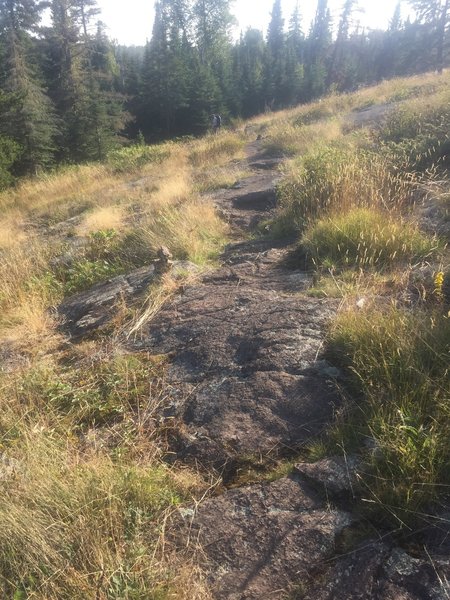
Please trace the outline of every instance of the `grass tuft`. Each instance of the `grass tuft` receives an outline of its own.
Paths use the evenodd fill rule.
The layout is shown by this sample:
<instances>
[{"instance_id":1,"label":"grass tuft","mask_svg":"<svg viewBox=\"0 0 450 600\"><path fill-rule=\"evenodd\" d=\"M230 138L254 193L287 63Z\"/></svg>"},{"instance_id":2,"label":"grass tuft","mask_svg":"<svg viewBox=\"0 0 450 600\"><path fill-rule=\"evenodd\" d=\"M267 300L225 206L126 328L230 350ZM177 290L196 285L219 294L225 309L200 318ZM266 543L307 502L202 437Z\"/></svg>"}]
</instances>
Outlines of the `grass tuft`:
<instances>
[{"instance_id":1,"label":"grass tuft","mask_svg":"<svg viewBox=\"0 0 450 600\"><path fill-rule=\"evenodd\" d=\"M394 268L399 264L405 264L414 261L422 261L432 258L439 246L437 240L420 232L417 227L401 219L376 210L365 208L355 208L344 214L324 218L312 224L304 233L301 243L306 253L318 268L352 268L363 269L374 268Z\"/></svg>"},{"instance_id":2,"label":"grass tuft","mask_svg":"<svg viewBox=\"0 0 450 600\"><path fill-rule=\"evenodd\" d=\"M438 498L450 483L450 413L448 401L450 394L449 362L450 319L441 313L413 313L393 308L389 310L348 311L341 314L332 326L328 342L328 352L333 361L347 372L347 387L358 400L353 403L345 422L337 435L340 447L350 447L358 439L372 463L373 471L365 481L364 497L370 501L369 508L384 514L385 518L395 526L411 525L421 520L421 513L428 510L427 505Z\"/></svg>"}]
</instances>

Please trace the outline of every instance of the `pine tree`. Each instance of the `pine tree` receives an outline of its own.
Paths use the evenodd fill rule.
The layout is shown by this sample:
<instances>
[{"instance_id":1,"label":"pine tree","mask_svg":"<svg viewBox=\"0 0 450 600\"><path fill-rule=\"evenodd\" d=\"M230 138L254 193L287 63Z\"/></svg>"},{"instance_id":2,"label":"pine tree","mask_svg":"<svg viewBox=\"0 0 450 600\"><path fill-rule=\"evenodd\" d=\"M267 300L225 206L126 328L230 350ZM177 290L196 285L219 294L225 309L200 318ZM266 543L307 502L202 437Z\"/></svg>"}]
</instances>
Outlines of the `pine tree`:
<instances>
[{"instance_id":1,"label":"pine tree","mask_svg":"<svg viewBox=\"0 0 450 600\"><path fill-rule=\"evenodd\" d=\"M354 66L353 57L351 52L346 52L349 35L350 21L357 0L345 0L339 24L338 31L335 43L328 76L328 86L332 83L336 84L337 88L342 91L351 87L351 82L349 76L350 72Z\"/></svg>"},{"instance_id":2,"label":"pine tree","mask_svg":"<svg viewBox=\"0 0 450 600\"><path fill-rule=\"evenodd\" d=\"M284 29L284 20L282 16L281 5L281 0L274 0L268 30L267 37L265 69L266 91L265 90L266 103L273 108L282 106L286 95L284 87L285 81L285 75L286 51Z\"/></svg>"},{"instance_id":3,"label":"pine tree","mask_svg":"<svg viewBox=\"0 0 450 600\"><path fill-rule=\"evenodd\" d=\"M46 67L49 92L57 111L61 124L58 140L58 151L59 159L65 161L82 158L76 150L80 145L80 140L77 134L78 126L78 115L77 108L81 103L81 97L84 93L83 78L79 56L79 30L73 14L71 0L52 0L51 7L52 26L46 30L46 52L47 56Z\"/></svg>"},{"instance_id":4,"label":"pine tree","mask_svg":"<svg viewBox=\"0 0 450 600\"><path fill-rule=\"evenodd\" d=\"M305 88L304 57L304 45L305 47L304 37L301 25L301 17L299 3L297 2L290 19L286 45L286 101L288 105L296 104L300 101L304 100Z\"/></svg>"},{"instance_id":5,"label":"pine tree","mask_svg":"<svg viewBox=\"0 0 450 600\"><path fill-rule=\"evenodd\" d=\"M19 145L15 141L8 137L0 134L0 190L4 189L12 183L14 179L12 175L12 167L20 155L21 150ZM15 101L14 96L6 94L0 90L0 114L7 112L9 104Z\"/></svg>"},{"instance_id":6,"label":"pine tree","mask_svg":"<svg viewBox=\"0 0 450 600\"><path fill-rule=\"evenodd\" d=\"M39 77L38 68L31 59L31 51L35 46L35 40L28 35L37 30L44 4L34 0L0 0L0 35L5 54L1 85L4 91L11 94L15 101L7 103L7 108L3 107L1 118L0 133L12 139L23 149L16 168L19 173L35 172L53 163L55 147L54 140L57 130L53 106Z\"/></svg>"},{"instance_id":7,"label":"pine tree","mask_svg":"<svg viewBox=\"0 0 450 600\"><path fill-rule=\"evenodd\" d=\"M400 72L401 54L402 54L400 46L403 33L401 29L402 24L401 19L401 4L399 1L396 6L392 17L390 21L388 30L383 35L383 46L380 52L379 59L375 68L379 78L388 78L394 76Z\"/></svg>"},{"instance_id":8,"label":"pine tree","mask_svg":"<svg viewBox=\"0 0 450 600\"><path fill-rule=\"evenodd\" d=\"M263 35L259 30L249 28L241 38L236 50L236 62L238 66L235 70L235 79L237 83L236 88L239 94L240 103L242 116L247 118L264 110L264 100L263 96L264 74L265 47Z\"/></svg>"},{"instance_id":9,"label":"pine tree","mask_svg":"<svg viewBox=\"0 0 450 600\"><path fill-rule=\"evenodd\" d=\"M81 159L98 160L104 159L110 149L114 148L117 144L117 132L124 127L121 102L113 87L113 83L117 67L112 49L104 33L103 27L96 23L96 33L92 32L93 25L92 20L100 13L96 0L72 0L72 13L80 31L80 71L82 75L82 90L77 99L76 111L75 134L79 141L75 147Z\"/></svg>"},{"instance_id":10,"label":"pine tree","mask_svg":"<svg viewBox=\"0 0 450 600\"><path fill-rule=\"evenodd\" d=\"M233 101L228 90L233 88L232 77L232 57L230 41L230 33L231 27L235 20L231 14L230 9L231 0L195 0L192 12L194 39L199 61L202 66L201 72L205 80L204 84L212 86L209 92L210 100L209 113L220 112L227 112Z\"/></svg>"},{"instance_id":11,"label":"pine tree","mask_svg":"<svg viewBox=\"0 0 450 600\"><path fill-rule=\"evenodd\" d=\"M331 45L331 18L327 0L318 0L315 18L313 23L308 41L308 49L307 76L311 97L317 97L324 93L326 89L327 73L327 57L329 49Z\"/></svg>"},{"instance_id":12,"label":"pine tree","mask_svg":"<svg viewBox=\"0 0 450 600\"><path fill-rule=\"evenodd\" d=\"M441 74L443 70L445 54L450 18L450 0L410 0L410 3L416 11L421 21L429 25L430 29L429 46L435 51L434 62L435 69Z\"/></svg>"}]
</instances>

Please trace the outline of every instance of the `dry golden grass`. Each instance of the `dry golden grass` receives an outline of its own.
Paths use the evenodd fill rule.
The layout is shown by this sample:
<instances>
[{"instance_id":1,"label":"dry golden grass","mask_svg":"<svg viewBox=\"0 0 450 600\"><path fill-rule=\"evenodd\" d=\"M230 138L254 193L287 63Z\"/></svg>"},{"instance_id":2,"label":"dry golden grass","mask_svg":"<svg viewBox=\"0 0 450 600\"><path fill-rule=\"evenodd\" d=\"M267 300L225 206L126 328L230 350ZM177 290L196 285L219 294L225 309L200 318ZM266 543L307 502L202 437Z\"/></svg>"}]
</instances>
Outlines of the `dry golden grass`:
<instances>
[{"instance_id":1,"label":"dry golden grass","mask_svg":"<svg viewBox=\"0 0 450 600\"><path fill-rule=\"evenodd\" d=\"M301 155L306 152L312 150L319 145L338 139L342 135L340 120L334 119L326 122L321 121L315 124L304 126L294 124L288 121L281 120L269 126L266 132L267 137L264 142L264 147L268 153L281 154L289 156Z\"/></svg>"},{"instance_id":2,"label":"dry golden grass","mask_svg":"<svg viewBox=\"0 0 450 600\"><path fill-rule=\"evenodd\" d=\"M75 167L27 181L0 195L0 336L27 358L26 365L19 360L12 373L0 372L0 541L0 596L7 598L34 598L38 600L103 600L114 598L143 598L205 600L212 598L198 565L197 547L174 551L165 536L165 525L178 504L200 500L212 484L188 469L169 468L161 462L165 432L154 438L156 418L154 408L165 399L163 358L123 355L118 344L124 333L138 335L143 324L148 322L179 287L181 280L166 276L150 290L144 307L120 310L109 338L72 346L59 334L49 309L61 299L64 290L55 275L54 259L69 250L85 259L71 243L74 235L84 236L115 229L117 236L94 239L101 261L111 248L123 258L134 244L146 260L161 245L168 246L175 256L205 265L215 258L228 234L227 226L217 217L211 201L200 198L198 193L233 183L244 175L235 162L244 157L244 136L224 132L200 140L119 151L107 164ZM441 103L448 76L437 78L427 76L391 82L350 95L332 96L319 102L274 114L262 115L250 122L251 135L260 130L273 151L308 154L309 158L283 166L291 186L281 203L287 209L294 198L299 219L317 217L316 206L333 215L344 207L368 206L391 211L408 203L411 183L387 173L382 159L370 161L370 169L357 154L358 145L342 142L340 124L343 113L378 103L414 98L426 89L431 102ZM348 296L391 286L390 280L373 274L364 280L356 273L317 285L317 294ZM78 214L79 220L50 232L44 225L65 220ZM324 140L335 149L329 154L323 151ZM398 287L402 274L391 274ZM316 176L304 179L308 170Z\"/></svg>"},{"instance_id":3,"label":"dry golden grass","mask_svg":"<svg viewBox=\"0 0 450 600\"><path fill-rule=\"evenodd\" d=\"M101 230L106 230L110 229L119 230L124 227L125 215L125 207L121 206L108 206L104 207L97 207L85 215L81 223L77 226L76 231L78 235L84 235Z\"/></svg>"},{"instance_id":4,"label":"dry golden grass","mask_svg":"<svg viewBox=\"0 0 450 600\"><path fill-rule=\"evenodd\" d=\"M239 165L226 165L222 167L198 169L194 172L194 188L201 194L216 191L214 190L224 189L232 187L235 183L244 178L251 175L250 171L242 169Z\"/></svg>"},{"instance_id":5,"label":"dry golden grass","mask_svg":"<svg viewBox=\"0 0 450 600\"><path fill-rule=\"evenodd\" d=\"M142 230L151 247L156 248L163 246L167 246L174 256L179 259L188 259L198 264L203 264L220 249L228 231L226 224L219 218L210 202L203 199L194 198L178 205L163 206L149 212L142 226Z\"/></svg>"},{"instance_id":6,"label":"dry golden grass","mask_svg":"<svg viewBox=\"0 0 450 600\"><path fill-rule=\"evenodd\" d=\"M235 134L227 132L221 132L216 135L211 134L198 141L192 143L189 154L190 163L195 167L210 168L216 168L228 162L232 159L240 159L244 157L244 140Z\"/></svg>"},{"instance_id":7,"label":"dry golden grass","mask_svg":"<svg viewBox=\"0 0 450 600\"><path fill-rule=\"evenodd\" d=\"M8 190L0 194L0 207L3 212L13 208L21 210L25 213L38 210L43 211L56 207L61 204L66 204L72 202L80 202L93 196L100 196L101 192L105 190L105 181L108 173L103 165L89 165L69 168L65 170L24 181L14 190ZM110 182L114 186L114 179Z\"/></svg>"},{"instance_id":8,"label":"dry golden grass","mask_svg":"<svg viewBox=\"0 0 450 600\"><path fill-rule=\"evenodd\" d=\"M104 452L90 452L82 454L70 443L63 444L52 441L45 423L37 423L33 430L21 439L21 449L9 455L9 464L14 466L2 482L2 496L0 502L0 566L5 577L0 580L0 588L3 597L12 597L20 592L37 599L101 599L126 597L130 594L149 597L158 591L161 598L184 597L209 598L199 571L193 564L191 573L173 557L165 544L163 524L182 497L189 498L191 485L183 488L182 482L173 480L170 470L162 466L156 458L149 456L144 464L128 466L113 462ZM177 595L188 584L195 596Z\"/></svg>"},{"instance_id":9,"label":"dry golden grass","mask_svg":"<svg viewBox=\"0 0 450 600\"><path fill-rule=\"evenodd\" d=\"M358 110L381 104L392 102L399 102L416 98L429 98L444 92L448 89L450 82L450 70L439 76L433 73L428 73L411 77L393 79L384 81L379 84L363 88L356 92L341 94L332 94L313 102L273 113L269 112L256 116L246 122L246 129L250 132L257 126L265 134L267 129L282 122L289 122L306 120L313 121L327 120L332 117L340 116L353 110Z\"/></svg>"},{"instance_id":10,"label":"dry golden grass","mask_svg":"<svg viewBox=\"0 0 450 600\"><path fill-rule=\"evenodd\" d=\"M15 215L14 213L7 214L1 222L0 220L0 251L4 251L9 249L18 245L26 239L26 233L24 230L22 220L20 214Z\"/></svg>"}]
</instances>

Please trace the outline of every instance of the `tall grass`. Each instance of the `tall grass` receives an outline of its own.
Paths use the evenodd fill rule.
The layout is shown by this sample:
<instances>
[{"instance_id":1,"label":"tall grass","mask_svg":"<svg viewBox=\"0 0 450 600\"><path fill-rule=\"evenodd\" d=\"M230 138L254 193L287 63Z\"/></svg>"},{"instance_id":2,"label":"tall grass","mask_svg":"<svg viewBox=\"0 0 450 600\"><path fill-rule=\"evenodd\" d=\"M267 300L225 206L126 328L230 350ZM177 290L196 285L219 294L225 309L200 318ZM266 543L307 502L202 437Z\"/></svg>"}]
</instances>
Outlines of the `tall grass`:
<instances>
[{"instance_id":1,"label":"tall grass","mask_svg":"<svg viewBox=\"0 0 450 600\"><path fill-rule=\"evenodd\" d=\"M337 139L341 134L341 127L338 120L328 121L305 125L301 122L299 117L295 122L279 120L267 128L263 146L266 153L288 157L291 156L301 155L307 152L311 152L314 148L327 142Z\"/></svg>"},{"instance_id":2,"label":"tall grass","mask_svg":"<svg viewBox=\"0 0 450 600\"><path fill-rule=\"evenodd\" d=\"M350 437L358 437L360 443L369 440L367 454L372 454L373 471L368 474L363 492L371 507L384 513L385 518L396 526L410 525L421 520L421 514L430 510L429 503L437 499L450 483L450 410L448 400L450 396L449 358L450 342L450 319L441 313L412 313L393 308L389 310L351 311L342 313L331 327L328 349L331 359L346 371L350 388L359 399L350 411L350 423L344 424L340 445L348 446L353 443Z\"/></svg>"},{"instance_id":3,"label":"tall grass","mask_svg":"<svg viewBox=\"0 0 450 600\"><path fill-rule=\"evenodd\" d=\"M170 474L170 470L151 459L141 465L124 465L114 462L101 452L83 457L72 448L35 435L21 440L22 452L13 477L1 481L2 492L0 503L0 589L3 598L78 599L158 598L183 597L182 593L174 596L177 572L181 566L171 562L169 556L161 559L165 517L184 499L189 498L189 488ZM194 589L195 574L190 583Z\"/></svg>"},{"instance_id":4,"label":"tall grass","mask_svg":"<svg viewBox=\"0 0 450 600\"><path fill-rule=\"evenodd\" d=\"M421 261L432 258L439 246L437 240L420 232L417 227L398 216L393 216L373 209L363 208L356 208L342 214L324 218L312 223L303 235L301 245L317 267L336 268L354 268L363 269L374 268L392 268L400 264L408 264L412 261Z\"/></svg>"},{"instance_id":5,"label":"tall grass","mask_svg":"<svg viewBox=\"0 0 450 600\"><path fill-rule=\"evenodd\" d=\"M58 360L36 359L30 368L8 375L0 374L0 594L2 598L70 599L115 600L119 598L190 598L189 594L178 586L187 585L194 598L207 598L208 594L199 574L186 555L180 561L165 544L164 522L177 505L205 492L205 484L197 474L186 469L179 472L165 466L161 460L165 446L154 437L154 411L163 398L163 363L145 356L109 355L104 346L91 343L72 350L63 366Z\"/></svg>"},{"instance_id":6,"label":"tall grass","mask_svg":"<svg viewBox=\"0 0 450 600\"><path fill-rule=\"evenodd\" d=\"M282 234L295 232L301 233L309 223L328 214L339 213L358 207L388 210L399 210L410 204L414 187L414 179L400 172L396 172L388 159L373 152L364 152L348 146L331 145L322 147L297 159L290 164L288 173L278 189L279 202L278 215L275 220L275 229Z\"/></svg>"},{"instance_id":7,"label":"tall grass","mask_svg":"<svg viewBox=\"0 0 450 600\"><path fill-rule=\"evenodd\" d=\"M193 199L177 206L165 206L158 209L149 214L142 227L144 237L153 249L163 245L168 246L175 258L192 261L198 264L202 264L217 256L226 239L227 226L218 216L209 202L198 199Z\"/></svg>"},{"instance_id":8,"label":"tall grass","mask_svg":"<svg viewBox=\"0 0 450 600\"><path fill-rule=\"evenodd\" d=\"M228 162L232 158L242 158L243 154L244 140L239 137L235 134L226 132L221 132L216 135L211 134L202 139L192 143L189 152L189 160L194 167L200 167L210 165L214 169L221 164Z\"/></svg>"},{"instance_id":9,"label":"tall grass","mask_svg":"<svg viewBox=\"0 0 450 600\"><path fill-rule=\"evenodd\" d=\"M409 162L412 168L423 170L432 166L442 169L450 167L450 141L450 93L446 90L435 94L431 97L416 98L406 103L389 112L382 127L378 131L376 136L379 141L386 144L399 157L403 154Z\"/></svg>"}]
</instances>

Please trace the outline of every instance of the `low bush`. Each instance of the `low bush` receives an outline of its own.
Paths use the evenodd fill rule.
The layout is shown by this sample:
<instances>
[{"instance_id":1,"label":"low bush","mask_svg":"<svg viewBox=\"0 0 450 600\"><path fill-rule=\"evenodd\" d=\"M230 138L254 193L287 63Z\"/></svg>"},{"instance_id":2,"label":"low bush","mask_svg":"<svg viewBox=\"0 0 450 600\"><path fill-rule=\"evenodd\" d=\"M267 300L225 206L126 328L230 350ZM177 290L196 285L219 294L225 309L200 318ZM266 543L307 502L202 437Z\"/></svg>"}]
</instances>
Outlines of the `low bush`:
<instances>
[{"instance_id":1,"label":"low bush","mask_svg":"<svg viewBox=\"0 0 450 600\"><path fill-rule=\"evenodd\" d=\"M160 163L170 156L170 148L168 144L158 145L149 145L140 144L115 150L108 154L106 165L112 173L116 174L127 173L138 170L147 164L152 163Z\"/></svg>"},{"instance_id":2,"label":"low bush","mask_svg":"<svg viewBox=\"0 0 450 600\"><path fill-rule=\"evenodd\" d=\"M126 266L122 262L104 259L96 260L90 260L86 258L81 259L73 262L70 268L58 269L58 277L63 283L65 294L72 294L89 288L97 283L107 280L120 274L126 270Z\"/></svg>"},{"instance_id":3,"label":"low bush","mask_svg":"<svg viewBox=\"0 0 450 600\"><path fill-rule=\"evenodd\" d=\"M93 361L88 365L74 369L70 366L57 368L52 366L26 371L17 384L16 391L20 405L28 407L29 411L46 411L50 414L55 414L69 417L64 426L71 430L80 426L99 426L120 420L127 414L133 413L141 408L148 408L150 382L161 376L160 366L153 364L142 356L127 355L123 356L119 355L109 360Z\"/></svg>"}]
</instances>

